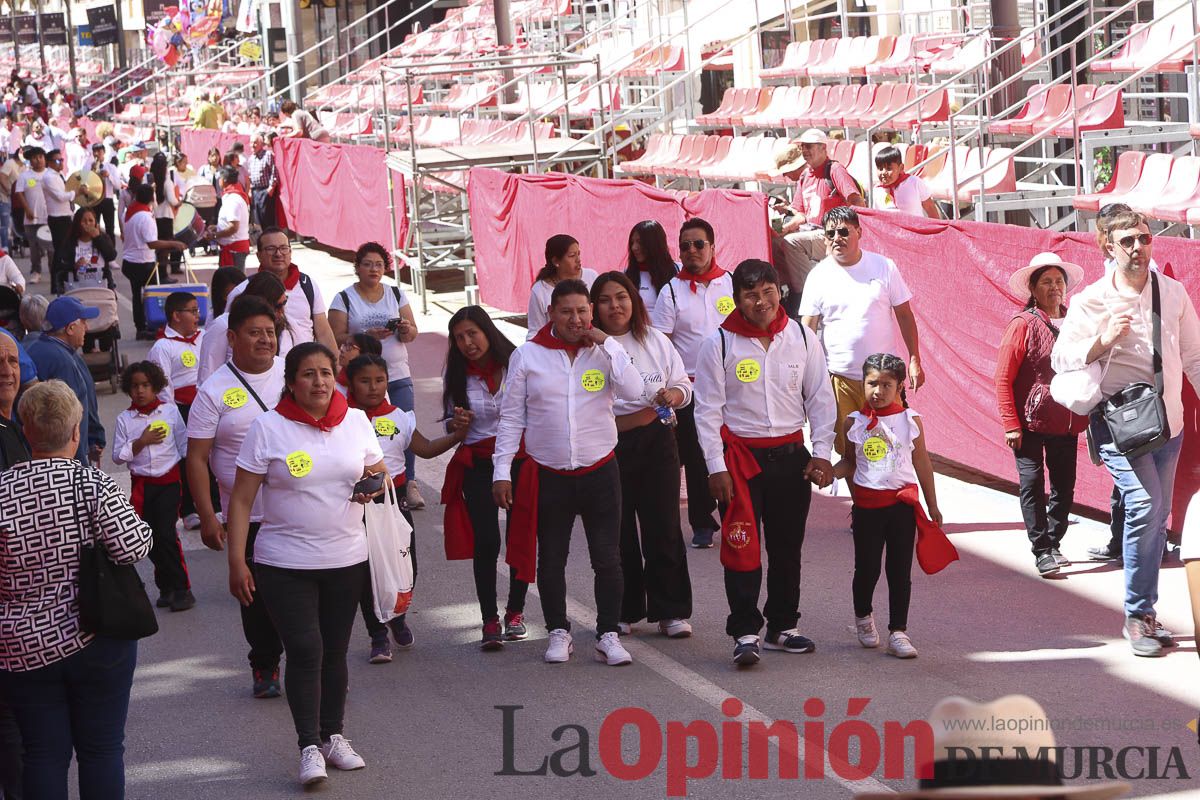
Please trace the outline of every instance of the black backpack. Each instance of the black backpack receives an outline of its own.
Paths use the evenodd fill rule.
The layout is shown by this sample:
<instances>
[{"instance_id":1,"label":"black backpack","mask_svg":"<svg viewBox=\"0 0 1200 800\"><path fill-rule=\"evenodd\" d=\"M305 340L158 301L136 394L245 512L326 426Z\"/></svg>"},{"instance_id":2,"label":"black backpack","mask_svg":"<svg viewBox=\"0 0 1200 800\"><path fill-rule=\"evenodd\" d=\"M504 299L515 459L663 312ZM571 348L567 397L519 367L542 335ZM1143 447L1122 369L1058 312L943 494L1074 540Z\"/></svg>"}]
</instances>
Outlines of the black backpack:
<instances>
[{"instance_id":1,"label":"black backpack","mask_svg":"<svg viewBox=\"0 0 1200 800\"><path fill-rule=\"evenodd\" d=\"M831 176L833 165L841 162L837 162L832 159L827 159L825 163L825 173L823 177L828 183L830 191L830 196L836 197L840 197L842 201L848 203L848 198L842 197L836 185ZM854 182L860 197L865 197L864 189L861 183L847 170L847 173Z\"/></svg>"}]
</instances>

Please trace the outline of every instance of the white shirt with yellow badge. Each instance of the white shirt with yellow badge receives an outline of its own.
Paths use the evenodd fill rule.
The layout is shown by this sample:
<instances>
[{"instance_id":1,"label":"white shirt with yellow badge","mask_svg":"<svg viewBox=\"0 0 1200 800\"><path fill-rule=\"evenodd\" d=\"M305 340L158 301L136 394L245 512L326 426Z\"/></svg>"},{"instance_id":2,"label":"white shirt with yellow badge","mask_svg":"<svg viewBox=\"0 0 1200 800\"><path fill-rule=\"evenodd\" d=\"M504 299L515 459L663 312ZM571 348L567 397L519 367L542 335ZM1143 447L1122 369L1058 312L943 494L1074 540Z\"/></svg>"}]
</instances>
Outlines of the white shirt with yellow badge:
<instances>
[{"instance_id":1,"label":"white shirt with yellow badge","mask_svg":"<svg viewBox=\"0 0 1200 800\"><path fill-rule=\"evenodd\" d=\"M114 463L127 465L131 474L146 477L159 477L165 474L185 457L187 444L187 434L185 425L176 406L172 403L162 403L148 414L143 414L134 409L127 409L117 417L112 450ZM132 445L148 427L166 428L167 434L163 441L144 447L135 456Z\"/></svg>"},{"instance_id":2,"label":"white shirt with yellow badge","mask_svg":"<svg viewBox=\"0 0 1200 800\"><path fill-rule=\"evenodd\" d=\"M405 451L410 445L416 426L415 412L395 408L387 414L378 416L370 420L382 451L385 464L388 473L394 481L405 474Z\"/></svg>"},{"instance_id":3,"label":"white shirt with yellow badge","mask_svg":"<svg viewBox=\"0 0 1200 800\"><path fill-rule=\"evenodd\" d=\"M918 482L912 460L913 443L920 435L920 429L916 421L920 414L909 408L904 412L876 418L877 424L869 430L870 419L858 411L849 414L850 427L847 433L848 440L855 448L855 466L854 483L860 487L883 490L899 489Z\"/></svg>"},{"instance_id":4,"label":"white shirt with yellow badge","mask_svg":"<svg viewBox=\"0 0 1200 800\"><path fill-rule=\"evenodd\" d=\"M341 422L329 431L290 420L275 412L260 415L251 425L237 459L237 467L263 476L262 493L263 518L255 544L254 563L289 569L331 569L352 566L368 560L362 506L351 502L353 485L361 478L364 467L382 461L383 455L374 428L362 410L350 408Z\"/></svg>"},{"instance_id":5,"label":"white shirt with yellow badge","mask_svg":"<svg viewBox=\"0 0 1200 800\"><path fill-rule=\"evenodd\" d=\"M157 364L163 371L167 379L167 384L159 395L159 399L166 403L175 401L174 392L180 388L197 385L198 377L199 356L204 336L204 330L197 331L197 337L194 343L179 340L183 337L168 325L164 330L164 337L156 340L147 354L147 358Z\"/></svg>"},{"instance_id":6,"label":"white shirt with yellow badge","mask_svg":"<svg viewBox=\"0 0 1200 800\"><path fill-rule=\"evenodd\" d=\"M685 272L681 272L661 290L651 315L652 326L669 336L675 348L681 355L688 376L695 376L700 349L704 341L715 332L723 321L735 308L731 275L726 273L706 284L697 282L694 293Z\"/></svg>"}]
</instances>

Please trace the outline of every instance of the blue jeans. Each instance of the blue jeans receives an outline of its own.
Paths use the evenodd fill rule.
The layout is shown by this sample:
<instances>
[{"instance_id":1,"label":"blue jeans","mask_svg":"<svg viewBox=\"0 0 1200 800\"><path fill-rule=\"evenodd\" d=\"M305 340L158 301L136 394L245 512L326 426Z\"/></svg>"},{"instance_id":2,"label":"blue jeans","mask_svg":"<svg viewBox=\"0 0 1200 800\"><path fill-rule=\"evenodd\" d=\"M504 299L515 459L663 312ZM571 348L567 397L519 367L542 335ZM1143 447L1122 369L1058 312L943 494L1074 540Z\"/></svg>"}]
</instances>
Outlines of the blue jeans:
<instances>
[{"instance_id":1,"label":"blue jeans","mask_svg":"<svg viewBox=\"0 0 1200 800\"><path fill-rule=\"evenodd\" d=\"M413 411L415 407L415 395L413 382L411 377L389 382L388 387L388 395L390 403L405 411ZM405 460L406 478L410 481L415 480L415 457L410 447L405 453Z\"/></svg>"},{"instance_id":2,"label":"blue jeans","mask_svg":"<svg viewBox=\"0 0 1200 800\"><path fill-rule=\"evenodd\" d=\"M41 800L68 800L68 772L73 750L78 759L80 800L122 800L125 787L123 743L131 686L137 658L137 642L98 637L83 650L53 664L27 672L0 672L0 685L16 717L25 748L23 785L25 797Z\"/></svg>"},{"instance_id":3,"label":"blue jeans","mask_svg":"<svg viewBox=\"0 0 1200 800\"><path fill-rule=\"evenodd\" d=\"M1166 527L1171 508L1176 469L1184 435L1179 434L1157 450L1130 460L1118 452L1112 443L1110 432L1102 418L1092 415L1091 433L1102 460L1112 476L1124 508L1123 552L1126 589L1125 606L1126 616L1148 617L1155 614L1160 566L1166 542Z\"/></svg>"},{"instance_id":4,"label":"blue jeans","mask_svg":"<svg viewBox=\"0 0 1200 800\"><path fill-rule=\"evenodd\" d=\"M12 226L12 208L11 203L0 203L0 247L7 251L10 249L10 230Z\"/></svg>"}]
</instances>

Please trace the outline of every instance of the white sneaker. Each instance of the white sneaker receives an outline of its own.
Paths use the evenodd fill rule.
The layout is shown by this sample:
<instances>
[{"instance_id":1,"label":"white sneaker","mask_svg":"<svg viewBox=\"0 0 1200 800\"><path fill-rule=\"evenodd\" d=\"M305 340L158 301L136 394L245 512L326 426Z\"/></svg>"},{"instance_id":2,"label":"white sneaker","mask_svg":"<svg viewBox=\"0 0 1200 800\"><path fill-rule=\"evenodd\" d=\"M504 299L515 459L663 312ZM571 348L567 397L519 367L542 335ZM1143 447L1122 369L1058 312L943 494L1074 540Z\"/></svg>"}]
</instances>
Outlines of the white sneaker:
<instances>
[{"instance_id":1,"label":"white sneaker","mask_svg":"<svg viewBox=\"0 0 1200 800\"><path fill-rule=\"evenodd\" d=\"M417 487L416 482L410 481L406 485L406 497L408 505L411 510L419 510L424 509L426 504Z\"/></svg>"},{"instance_id":2,"label":"white sneaker","mask_svg":"<svg viewBox=\"0 0 1200 800\"><path fill-rule=\"evenodd\" d=\"M890 655L903 659L909 659L918 657L918 651L913 645L905 631L892 631L889 636L886 652Z\"/></svg>"},{"instance_id":3,"label":"white sneaker","mask_svg":"<svg viewBox=\"0 0 1200 800\"><path fill-rule=\"evenodd\" d=\"M345 771L361 769L365 767L365 762L362 758L351 746L348 740L341 735L334 734L322 748L322 753L328 765L336 769Z\"/></svg>"},{"instance_id":4,"label":"white sneaker","mask_svg":"<svg viewBox=\"0 0 1200 800\"><path fill-rule=\"evenodd\" d=\"M632 661L632 657L625 648L621 645L618 633L610 631L601 635L595 646L595 656L597 661L603 661L610 666L629 665Z\"/></svg>"},{"instance_id":5,"label":"white sneaker","mask_svg":"<svg viewBox=\"0 0 1200 800\"><path fill-rule=\"evenodd\" d=\"M690 622L684 619L664 619L659 622L659 628L662 633L669 638L686 638L691 636L693 631Z\"/></svg>"},{"instance_id":6,"label":"white sneaker","mask_svg":"<svg viewBox=\"0 0 1200 800\"><path fill-rule=\"evenodd\" d=\"M879 636L873 619L873 615L869 614L866 617L855 617L855 630L859 643L865 648L877 648L880 642Z\"/></svg>"},{"instance_id":7,"label":"white sneaker","mask_svg":"<svg viewBox=\"0 0 1200 800\"><path fill-rule=\"evenodd\" d=\"M632 631L632 624L625 622L618 622L618 631L620 635L625 636L630 635Z\"/></svg>"},{"instance_id":8,"label":"white sneaker","mask_svg":"<svg viewBox=\"0 0 1200 800\"><path fill-rule=\"evenodd\" d=\"M573 642L569 631L562 629L554 629L549 632L549 643L543 659L548 663L564 663L568 661L573 651Z\"/></svg>"},{"instance_id":9,"label":"white sneaker","mask_svg":"<svg viewBox=\"0 0 1200 800\"><path fill-rule=\"evenodd\" d=\"M325 760L319 748L313 744L302 749L301 753L300 776L300 781L305 787L328 779Z\"/></svg>"},{"instance_id":10,"label":"white sneaker","mask_svg":"<svg viewBox=\"0 0 1200 800\"><path fill-rule=\"evenodd\" d=\"M197 530L202 526L198 514L194 513L185 517L183 521L184 525L187 530Z\"/></svg>"}]
</instances>

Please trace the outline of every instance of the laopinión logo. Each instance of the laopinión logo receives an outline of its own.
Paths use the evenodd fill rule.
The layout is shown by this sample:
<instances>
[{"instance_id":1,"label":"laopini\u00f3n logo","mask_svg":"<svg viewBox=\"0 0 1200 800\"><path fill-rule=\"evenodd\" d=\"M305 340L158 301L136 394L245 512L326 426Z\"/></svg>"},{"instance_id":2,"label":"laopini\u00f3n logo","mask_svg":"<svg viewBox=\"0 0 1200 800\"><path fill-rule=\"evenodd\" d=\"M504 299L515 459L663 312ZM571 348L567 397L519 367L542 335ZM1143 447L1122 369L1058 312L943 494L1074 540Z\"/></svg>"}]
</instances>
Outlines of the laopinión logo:
<instances>
[{"instance_id":1,"label":"laopini\u00f3n logo","mask_svg":"<svg viewBox=\"0 0 1200 800\"><path fill-rule=\"evenodd\" d=\"M704 720L662 722L645 708L623 707L612 710L600 724L595 750L592 733L582 724L563 724L552 730L550 749L518 748L518 715L523 705L497 705L502 724L502 766L494 775L510 777L595 777L595 762L613 778L633 782L647 779L665 764L667 797L687 797L689 782L717 777L726 780L800 780L822 780L830 774L853 781L874 777L890 780L931 778L934 759L933 728L926 720L884 721L881 731L860 716L870 703L870 698L849 698L846 707L847 718L826 730L825 701L811 697L803 703L804 721L740 721L745 705L733 696L723 701L720 710L726 718L717 724ZM953 747L938 756L961 765L961 770L987 770L987 761L1014 759L1043 763L1063 780L1191 780L1179 746L1132 745L1119 748L1103 746L1062 746L1037 748ZM623 736L637 738L631 758L623 752ZM906 756L910 751L912 770L906 771ZM1174 727L1164 721L1163 730Z\"/></svg>"}]
</instances>

